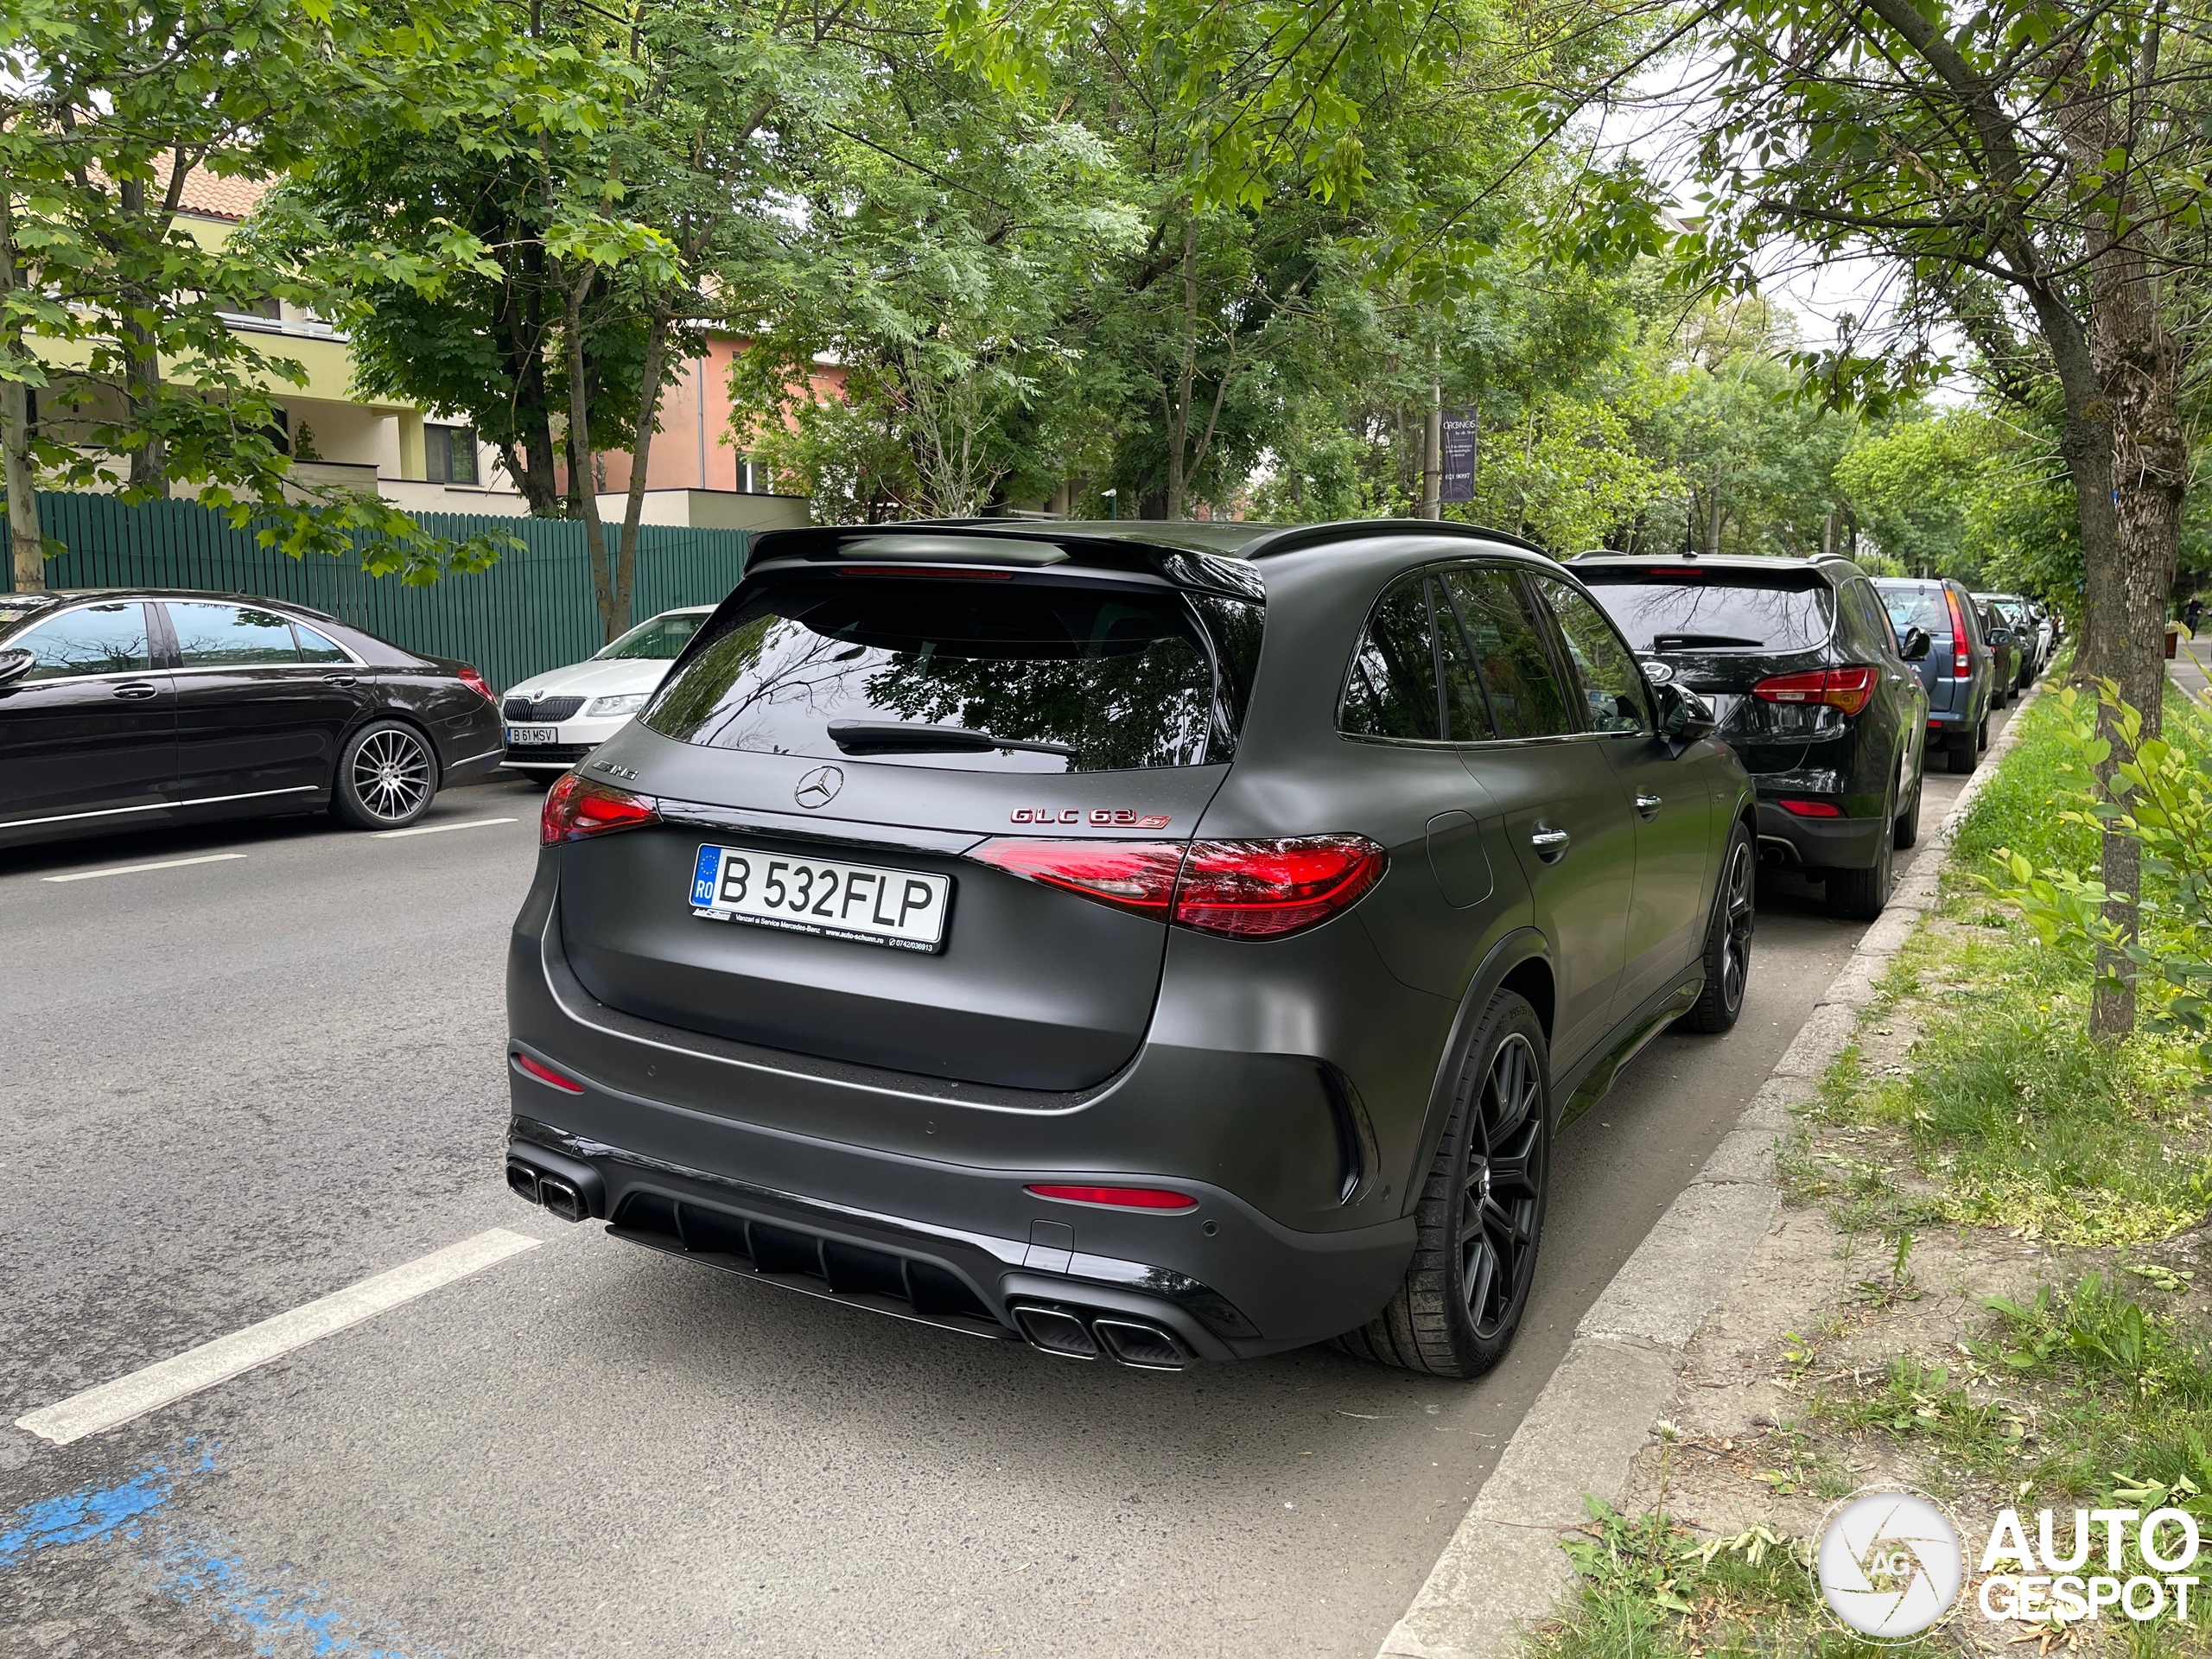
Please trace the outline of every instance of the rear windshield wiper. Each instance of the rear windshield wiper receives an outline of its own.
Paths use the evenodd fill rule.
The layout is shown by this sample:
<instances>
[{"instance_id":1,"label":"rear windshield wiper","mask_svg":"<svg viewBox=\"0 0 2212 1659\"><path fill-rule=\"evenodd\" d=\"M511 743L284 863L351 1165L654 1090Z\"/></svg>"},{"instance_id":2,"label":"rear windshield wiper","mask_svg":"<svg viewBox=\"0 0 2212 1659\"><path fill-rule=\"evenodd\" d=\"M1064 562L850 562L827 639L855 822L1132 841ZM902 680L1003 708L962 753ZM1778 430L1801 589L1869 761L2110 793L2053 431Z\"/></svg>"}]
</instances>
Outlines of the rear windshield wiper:
<instances>
[{"instance_id":1,"label":"rear windshield wiper","mask_svg":"<svg viewBox=\"0 0 2212 1659\"><path fill-rule=\"evenodd\" d=\"M1663 633L1654 636L1650 647L1656 651L1729 647L1758 647L1764 645L1764 639L1713 633Z\"/></svg>"},{"instance_id":2,"label":"rear windshield wiper","mask_svg":"<svg viewBox=\"0 0 2212 1659\"><path fill-rule=\"evenodd\" d=\"M1052 741L998 737L988 732L963 728L915 723L836 721L827 723L827 734L845 753L855 755L900 753L984 753L995 751L1020 751L1046 753L1072 759L1078 753L1073 746Z\"/></svg>"}]
</instances>

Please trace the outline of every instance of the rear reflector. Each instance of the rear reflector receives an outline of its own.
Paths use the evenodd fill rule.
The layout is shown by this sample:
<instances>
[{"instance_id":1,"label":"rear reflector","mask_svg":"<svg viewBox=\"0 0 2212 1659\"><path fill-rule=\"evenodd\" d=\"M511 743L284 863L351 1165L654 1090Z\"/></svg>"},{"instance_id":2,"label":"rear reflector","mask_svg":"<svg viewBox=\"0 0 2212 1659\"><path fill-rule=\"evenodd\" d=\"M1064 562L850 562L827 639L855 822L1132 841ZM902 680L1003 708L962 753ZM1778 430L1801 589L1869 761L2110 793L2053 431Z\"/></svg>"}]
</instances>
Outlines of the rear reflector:
<instances>
[{"instance_id":1,"label":"rear reflector","mask_svg":"<svg viewBox=\"0 0 2212 1659\"><path fill-rule=\"evenodd\" d=\"M1332 836L1192 842L1001 839L988 841L966 855L971 859L1103 904L1204 932L1239 938L1279 938L1318 925L1354 903L1379 880L1388 863L1383 848L1362 836Z\"/></svg>"},{"instance_id":2,"label":"rear reflector","mask_svg":"<svg viewBox=\"0 0 2212 1659\"><path fill-rule=\"evenodd\" d=\"M1082 1185L1030 1185L1025 1189L1033 1195L1065 1201L1160 1211L1179 1211L1197 1209L1198 1201L1185 1194L1163 1189Z\"/></svg>"},{"instance_id":3,"label":"rear reflector","mask_svg":"<svg viewBox=\"0 0 2212 1659\"><path fill-rule=\"evenodd\" d=\"M564 1092L578 1095L584 1093L583 1086L575 1080L519 1052L512 1054L514 1064L522 1071L532 1077Z\"/></svg>"},{"instance_id":4,"label":"rear reflector","mask_svg":"<svg viewBox=\"0 0 2212 1659\"><path fill-rule=\"evenodd\" d=\"M569 773L564 774L548 794L541 817L541 846L549 846L660 822L655 801Z\"/></svg>"},{"instance_id":5,"label":"rear reflector","mask_svg":"<svg viewBox=\"0 0 2212 1659\"><path fill-rule=\"evenodd\" d=\"M1764 700L1781 703L1821 703L1836 707L1847 715L1857 715L1871 698L1876 670L1864 666L1848 666L1804 671L1768 677L1753 687L1753 694Z\"/></svg>"},{"instance_id":6,"label":"rear reflector","mask_svg":"<svg viewBox=\"0 0 2212 1659\"><path fill-rule=\"evenodd\" d=\"M1843 810L1836 804L1809 799L1783 798L1776 803L1783 810L1794 815L1805 817L1835 818L1844 817Z\"/></svg>"}]
</instances>

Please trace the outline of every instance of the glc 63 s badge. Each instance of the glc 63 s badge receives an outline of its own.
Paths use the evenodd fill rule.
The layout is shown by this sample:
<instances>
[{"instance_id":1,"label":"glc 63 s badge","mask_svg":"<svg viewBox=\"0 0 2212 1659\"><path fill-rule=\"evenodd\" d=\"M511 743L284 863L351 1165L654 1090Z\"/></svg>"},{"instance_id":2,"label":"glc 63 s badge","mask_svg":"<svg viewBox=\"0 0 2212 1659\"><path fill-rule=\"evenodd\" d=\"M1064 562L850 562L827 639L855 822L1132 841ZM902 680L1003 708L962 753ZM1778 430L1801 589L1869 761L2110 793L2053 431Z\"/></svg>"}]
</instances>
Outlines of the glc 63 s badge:
<instances>
[{"instance_id":1,"label":"glc 63 s badge","mask_svg":"<svg viewBox=\"0 0 2212 1659\"><path fill-rule=\"evenodd\" d=\"M1141 815L1132 809L1107 809L1052 808L1017 808L1010 813L1010 822L1018 824L1087 824L1093 827L1132 828L1153 830L1166 829L1171 821L1169 815L1154 814Z\"/></svg>"}]
</instances>

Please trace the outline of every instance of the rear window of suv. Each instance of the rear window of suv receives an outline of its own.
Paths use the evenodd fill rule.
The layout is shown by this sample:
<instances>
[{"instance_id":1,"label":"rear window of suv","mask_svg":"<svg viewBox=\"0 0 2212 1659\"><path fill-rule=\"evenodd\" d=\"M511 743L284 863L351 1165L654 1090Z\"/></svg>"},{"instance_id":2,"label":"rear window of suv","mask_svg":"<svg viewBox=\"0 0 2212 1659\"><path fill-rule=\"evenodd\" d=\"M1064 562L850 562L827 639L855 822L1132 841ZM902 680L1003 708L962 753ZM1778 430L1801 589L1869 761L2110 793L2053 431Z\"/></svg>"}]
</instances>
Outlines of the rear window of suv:
<instances>
[{"instance_id":1,"label":"rear window of suv","mask_svg":"<svg viewBox=\"0 0 2212 1659\"><path fill-rule=\"evenodd\" d=\"M1789 569L1764 572L1738 568L1685 566L1630 570L1575 569L1638 653L1678 651L1757 651L1786 652L1812 649L1827 639L1834 622L1834 598L1828 584L1815 570Z\"/></svg>"},{"instance_id":2,"label":"rear window of suv","mask_svg":"<svg viewBox=\"0 0 2212 1659\"><path fill-rule=\"evenodd\" d=\"M1893 586L1883 582L1876 584L1896 633L1901 638L1910 628L1917 626L1933 637L1950 635L1950 623L1942 588L1936 584Z\"/></svg>"},{"instance_id":3,"label":"rear window of suv","mask_svg":"<svg viewBox=\"0 0 2212 1659\"><path fill-rule=\"evenodd\" d=\"M651 730L702 747L836 759L859 757L931 767L1053 772L1185 766L1228 759L1259 635L1259 606L1160 588L1025 577L814 575L765 577L749 600L711 627L641 716ZM1029 747L980 751L977 733Z\"/></svg>"}]
</instances>

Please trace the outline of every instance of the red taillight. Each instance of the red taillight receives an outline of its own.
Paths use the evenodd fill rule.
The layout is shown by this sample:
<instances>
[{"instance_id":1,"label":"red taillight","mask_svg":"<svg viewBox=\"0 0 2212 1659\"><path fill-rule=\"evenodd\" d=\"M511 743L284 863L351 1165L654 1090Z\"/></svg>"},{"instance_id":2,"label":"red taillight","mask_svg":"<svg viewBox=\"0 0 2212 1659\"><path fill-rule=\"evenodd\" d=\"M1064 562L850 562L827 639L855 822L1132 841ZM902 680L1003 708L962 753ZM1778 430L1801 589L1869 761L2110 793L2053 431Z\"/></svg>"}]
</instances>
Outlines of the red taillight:
<instances>
[{"instance_id":1,"label":"red taillight","mask_svg":"<svg viewBox=\"0 0 2212 1659\"><path fill-rule=\"evenodd\" d=\"M1188 1211L1198 1207L1198 1201L1185 1194L1163 1189L1082 1185L1029 1185L1025 1190L1036 1196L1070 1202L1164 1211Z\"/></svg>"},{"instance_id":2,"label":"red taillight","mask_svg":"<svg viewBox=\"0 0 2212 1659\"><path fill-rule=\"evenodd\" d=\"M549 846L660 822L655 801L582 778L573 772L563 775L547 796L541 817L541 845Z\"/></svg>"},{"instance_id":3,"label":"red taillight","mask_svg":"<svg viewBox=\"0 0 2212 1659\"><path fill-rule=\"evenodd\" d=\"M1184 852L1180 842L1007 839L990 841L969 852L969 857L1023 877L1139 914L1166 919Z\"/></svg>"},{"instance_id":4,"label":"red taillight","mask_svg":"<svg viewBox=\"0 0 2212 1659\"><path fill-rule=\"evenodd\" d=\"M1876 671L1862 665L1815 670L1768 677L1753 687L1753 695L1770 702L1789 703L1823 703L1834 706L1847 715L1855 715L1864 708L1872 696Z\"/></svg>"},{"instance_id":5,"label":"red taillight","mask_svg":"<svg viewBox=\"0 0 2212 1659\"><path fill-rule=\"evenodd\" d=\"M1832 803L1808 799L1783 798L1776 803L1784 810L1799 817L1829 818L1844 817L1842 808Z\"/></svg>"},{"instance_id":6,"label":"red taillight","mask_svg":"<svg viewBox=\"0 0 2212 1659\"><path fill-rule=\"evenodd\" d=\"M1188 850L1176 896L1173 919L1179 925L1208 932L1243 938L1281 937L1319 924L1353 903L1378 881L1387 864L1383 848L1361 836L1332 835L1268 840L1197 842Z\"/></svg>"},{"instance_id":7,"label":"red taillight","mask_svg":"<svg viewBox=\"0 0 2212 1659\"><path fill-rule=\"evenodd\" d=\"M986 841L968 855L981 863L1141 916L1227 938L1281 938L1325 922L1382 879L1388 854L1365 836L1285 836L1269 841Z\"/></svg>"},{"instance_id":8,"label":"red taillight","mask_svg":"<svg viewBox=\"0 0 2212 1659\"><path fill-rule=\"evenodd\" d=\"M1319 924L1356 901L1380 879L1388 861L1383 848L1361 836L1332 835L1262 840L1203 841L1192 843L1005 838L984 842L967 856L1010 873L1127 911L1206 932L1239 938L1280 938Z\"/></svg>"},{"instance_id":9,"label":"red taillight","mask_svg":"<svg viewBox=\"0 0 2212 1659\"><path fill-rule=\"evenodd\" d=\"M1969 639L1961 604L1955 592L1947 588L1944 591L1950 620L1953 641L1953 677L1960 678L1970 677L1971 669Z\"/></svg>"},{"instance_id":10,"label":"red taillight","mask_svg":"<svg viewBox=\"0 0 2212 1659\"><path fill-rule=\"evenodd\" d=\"M463 683L496 706L499 701L497 694L479 671L472 666L462 664L457 671L457 677Z\"/></svg>"},{"instance_id":11,"label":"red taillight","mask_svg":"<svg viewBox=\"0 0 2212 1659\"><path fill-rule=\"evenodd\" d=\"M532 1077L564 1092L580 1095L584 1092L583 1086L573 1079L519 1052L512 1053L512 1061L519 1069Z\"/></svg>"}]
</instances>

